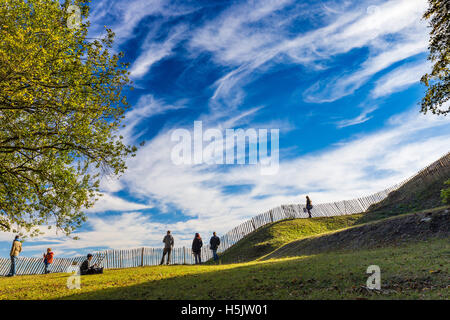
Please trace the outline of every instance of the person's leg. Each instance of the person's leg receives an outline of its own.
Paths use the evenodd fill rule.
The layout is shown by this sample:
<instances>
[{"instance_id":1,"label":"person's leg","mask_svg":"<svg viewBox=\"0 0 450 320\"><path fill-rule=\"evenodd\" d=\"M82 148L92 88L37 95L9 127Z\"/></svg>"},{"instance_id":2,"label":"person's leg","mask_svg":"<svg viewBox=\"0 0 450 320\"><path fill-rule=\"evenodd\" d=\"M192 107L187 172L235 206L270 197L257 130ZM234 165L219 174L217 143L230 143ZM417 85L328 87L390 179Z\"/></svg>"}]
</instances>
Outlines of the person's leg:
<instances>
[{"instance_id":1,"label":"person's leg","mask_svg":"<svg viewBox=\"0 0 450 320\"><path fill-rule=\"evenodd\" d=\"M216 261L218 260L217 251L218 250L212 250L213 252L213 260Z\"/></svg>"},{"instance_id":2,"label":"person's leg","mask_svg":"<svg viewBox=\"0 0 450 320\"><path fill-rule=\"evenodd\" d=\"M47 274L48 272L48 264L45 260L44 262L44 274Z\"/></svg>"},{"instance_id":3,"label":"person's leg","mask_svg":"<svg viewBox=\"0 0 450 320\"><path fill-rule=\"evenodd\" d=\"M12 259L12 276L15 276L16 275L17 267L17 258L18 260L17 256L13 256Z\"/></svg>"},{"instance_id":4,"label":"person's leg","mask_svg":"<svg viewBox=\"0 0 450 320\"><path fill-rule=\"evenodd\" d=\"M170 261L171 257L171 248L168 249L167 266L168 264L169 266L171 259Z\"/></svg>"},{"instance_id":5,"label":"person's leg","mask_svg":"<svg viewBox=\"0 0 450 320\"><path fill-rule=\"evenodd\" d=\"M14 276L15 274L15 267L16 259L15 261L16 257L14 256L10 256L11 260L11 262L10 271L8 275L10 276Z\"/></svg>"},{"instance_id":6,"label":"person's leg","mask_svg":"<svg viewBox=\"0 0 450 320\"><path fill-rule=\"evenodd\" d=\"M197 253L194 253L195 264L198 264L198 257Z\"/></svg>"},{"instance_id":7,"label":"person's leg","mask_svg":"<svg viewBox=\"0 0 450 320\"><path fill-rule=\"evenodd\" d=\"M198 254L199 264L201 264L202 263L201 258L201 253Z\"/></svg>"},{"instance_id":8,"label":"person's leg","mask_svg":"<svg viewBox=\"0 0 450 320\"><path fill-rule=\"evenodd\" d=\"M167 249L165 248L164 247L163 254L160 264L161 266L164 262L164 258L167 252Z\"/></svg>"}]
</instances>

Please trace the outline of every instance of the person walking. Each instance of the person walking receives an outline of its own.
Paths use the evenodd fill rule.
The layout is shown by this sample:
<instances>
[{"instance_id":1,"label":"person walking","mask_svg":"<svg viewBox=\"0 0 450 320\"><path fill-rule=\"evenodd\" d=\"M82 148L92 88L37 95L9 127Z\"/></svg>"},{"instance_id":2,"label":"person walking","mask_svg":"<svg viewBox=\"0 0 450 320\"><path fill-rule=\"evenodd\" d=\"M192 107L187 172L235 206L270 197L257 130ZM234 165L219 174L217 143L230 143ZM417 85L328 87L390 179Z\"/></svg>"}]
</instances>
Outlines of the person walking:
<instances>
[{"instance_id":1,"label":"person walking","mask_svg":"<svg viewBox=\"0 0 450 320\"><path fill-rule=\"evenodd\" d=\"M167 231L167 233L163 240L163 242L165 245L163 252L163 255L160 264L161 266L164 262L164 258L166 255L167 253L167 265L171 264L170 263L171 252L173 248L174 244L174 239L170 231Z\"/></svg>"},{"instance_id":2,"label":"person walking","mask_svg":"<svg viewBox=\"0 0 450 320\"><path fill-rule=\"evenodd\" d=\"M10 253L11 263L11 267L8 276L15 276L16 272L16 265L18 257L22 250L22 242L21 244L18 234L14 239Z\"/></svg>"},{"instance_id":3,"label":"person walking","mask_svg":"<svg viewBox=\"0 0 450 320\"><path fill-rule=\"evenodd\" d=\"M311 209L313 208L312 202L309 197L310 196L306 196L306 209L308 213L310 219L312 217L311 213Z\"/></svg>"},{"instance_id":4,"label":"person walking","mask_svg":"<svg viewBox=\"0 0 450 320\"><path fill-rule=\"evenodd\" d=\"M218 254L217 256L217 251L218 247L220 244L220 239L216 234L216 232L213 232L213 235L210 240L210 249L212 250L213 256L213 260L216 261L219 259Z\"/></svg>"},{"instance_id":5,"label":"person walking","mask_svg":"<svg viewBox=\"0 0 450 320\"><path fill-rule=\"evenodd\" d=\"M45 252L43 256L44 258L44 268L45 266L44 273L46 274L50 273L49 269L49 265L53 263L53 258L54 254L51 250L51 248L48 248L46 254Z\"/></svg>"},{"instance_id":6,"label":"person walking","mask_svg":"<svg viewBox=\"0 0 450 320\"><path fill-rule=\"evenodd\" d=\"M192 245L192 251L194 255L195 260L195 264L201 264L201 249L203 245L202 239L198 232L197 234L196 232Z\"/></svg>"}]
</instances>

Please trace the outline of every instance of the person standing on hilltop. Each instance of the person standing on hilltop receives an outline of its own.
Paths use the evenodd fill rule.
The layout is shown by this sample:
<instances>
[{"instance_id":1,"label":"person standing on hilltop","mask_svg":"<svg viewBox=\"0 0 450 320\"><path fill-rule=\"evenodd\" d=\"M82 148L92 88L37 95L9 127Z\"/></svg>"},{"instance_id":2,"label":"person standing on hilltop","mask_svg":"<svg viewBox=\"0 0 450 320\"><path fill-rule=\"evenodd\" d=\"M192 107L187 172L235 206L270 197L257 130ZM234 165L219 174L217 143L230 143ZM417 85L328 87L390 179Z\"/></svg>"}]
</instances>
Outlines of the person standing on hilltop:
<instances>
[{"instance_id":1,"label":"person standing on hilltop","mask_svg":"<svg viewBox=\"0 0 450 320\"><path fill-rule=\"evenodd\" d=\"M15 276L16 272L16 265L18 257L22 250L22 244L19 239L19 236L17 235L14 240L12 246L10 253L11 263L11 267L8 276Z\"/></svg>"},{"instance_id":2,"label":"person standing on hilltop","mask_svg":"<svg viewBox=\"0 0 450 320\"><path fill-rule=\"evenodd\" d=\"M211 249L213 253L213 257L214 261L217 261L219 258L217 254L217 250L219 245L220 245L220 239L216 234L216 232L213 232L213 235L210 240L210 249Z\"/></svg>"},{"instance_id":3,"label":"person standing on hilltop","mask_svg":"<svg viewBox=\"0 0 450 320\"><path fill-rule=\"evenodd\" d=\"M309 197L310 196L306 196L306 209L308 213L310 219L312 217L310 209L311 210L313 207L312 202Z\"/></svg>"},{"instance_id":4,"label":"person standing on hilltop","mask_svg":"<svg viewBox=\"0 0 450 320\"><path fill-rule=\"evenodd\" d=\"M160 264L161 266L164 262L164 258L167 253L167 265L171 264L170 263L171 252L174 245L174 239L170 231L167 231L167 233L163 240L163 242L165 245L163 252L163 255Z\"/></svg>"},{"instance_id":5,"label":"person standing on hilltop","mask_svg":"<svg viewBox=\"0 0 450 320\"><path fill-rule=\"evenodd\" d=\"M49 265L53 263L53 258L54 254L51 250L51 248L48 248L46 254L45 252L43 256L44 258L44 268L45 266L44 273L46 274L50 273L49 269Z\"/></svg>"},{"instance_id":6,"label":"person standing on hilltop","mask_svg":"<svg viewBox=\"0 0 450 320\"><path fill-rule=\"evenodd\" d=\"M195 260L195 264L201 264L201 249L203 245L202 239L198 232L197 234L196 232L192 245L192 251L194 255Z\"/></svg>"}]
</instances>

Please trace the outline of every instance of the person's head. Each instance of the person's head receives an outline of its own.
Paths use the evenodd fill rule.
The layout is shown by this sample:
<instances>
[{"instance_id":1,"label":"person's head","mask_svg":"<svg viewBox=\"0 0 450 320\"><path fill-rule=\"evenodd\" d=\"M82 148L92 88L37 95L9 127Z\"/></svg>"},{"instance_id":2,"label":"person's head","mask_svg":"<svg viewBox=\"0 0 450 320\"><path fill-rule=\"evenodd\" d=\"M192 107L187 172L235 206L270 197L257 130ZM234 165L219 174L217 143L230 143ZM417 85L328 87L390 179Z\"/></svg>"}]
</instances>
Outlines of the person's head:
<instances>
[{"instance_id":1,"label":"person's head","mask_svg":"<svg viewBox=\"0 0 450 320\"><path fill-rule=\"evenodd\" d=\"M93 256L91 256L93 255L89 253L87 256L87 259L90 260L91 260Z\"/></svg>"},{"instance_id":2,"label":"person's head","mask_svg":"<svg viewBox=\"0 0 450 320\"><path fill-rule=\"evenodd\" d=\"M201 238L199 233L195 233L195 238L199 238L197 239Z\"/></svg>"},{"instance_id":3,"label":"person's head","mask_svg":"<svg viewBox=\"0 0 450 320\"><path fill-rule=\"evenodd\" d=\"M19 235L16 235L14 240L16 241L19 240L20 236L19 238Z\"/></svg>"},{"instance_id":4,"label":"person's head","mask_svg":"<svg viewBox=\"0 0 450 320\"><path fill-rule=\"evenodd\" d=\"M213 236L216 236L216 232L213 232Z\"/></svg>"},{"instance_id":5,"label":"person's head","mask_svg":"<svg viewBox=\"0 0 450 320\"><path fill-rule=\"evenodd\" d=\"M310 199L309 196L306 196L306 199L309 200Z\"/></svg>"},{"instance_id":6,"label":"person's head","mask_svg":"<svg viewBox=\"0 0 450 320\"><path fill-rule=\"evenodd\" d=\"M47 248L47 251L48 253L51 252L51 248Z\"/></svg>"},{"instance_id":7,"label":"person's head","mask_svg":"<svg viewBox=\"0 0 450 320\"><path fill-rule=\"evenodd\" d=\"M169 229L167 232L167 235L170 235L171 233L171 231Z\"/></svg>"}]
</instances>

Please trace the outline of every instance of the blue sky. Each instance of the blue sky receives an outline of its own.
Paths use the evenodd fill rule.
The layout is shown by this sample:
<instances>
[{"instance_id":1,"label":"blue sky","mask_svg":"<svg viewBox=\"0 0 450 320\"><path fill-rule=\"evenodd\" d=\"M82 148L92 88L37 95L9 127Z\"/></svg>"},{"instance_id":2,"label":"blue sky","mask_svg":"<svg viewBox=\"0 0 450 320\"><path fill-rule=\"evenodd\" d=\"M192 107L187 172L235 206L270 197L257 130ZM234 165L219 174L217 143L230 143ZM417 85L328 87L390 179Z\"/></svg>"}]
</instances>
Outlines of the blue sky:
<instances>
[{"instance_id":1,"label":"blue sky","mask_svg":"<svg viewBox=\"0 0 450 320\"><path fill-rule=\"evenodd\" d=\"M130 144L146 143L128 163L129 171L118 180L106 176L102 181L103 198L88 213L88 221L77 233L81 239L77 241L51 233L25 243L23 256L39 255L49 245L57 255L66 256L107 248L129 248L143 246L159 246L166 229L172 230L177 245L188 245L195 231L207 237L213 231L223 233L248 218L282 204L303 202L307 193L315 203L355 198L381 190L403 180L450 150L450 119L420 114L418 104L425 91L418 79L431 68L427 58L428 29L421 17L427 6L427 0L357 1L236 1L94 0L91 4L91 36L102 35L104 24L116 32L116 51L124 51L136 90L126 93L133 108L126 115L126 127L122 133ZM280 167L277 175L263 176L256 165L175 165L170 157L174 143L170 140L172 130L183 128L192 131L194 121L203 121L203 128L255 128L280 129ZM0 235L1 256L7 256L12 233Z\"/></svg>"}]
</instances>

